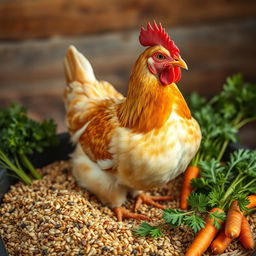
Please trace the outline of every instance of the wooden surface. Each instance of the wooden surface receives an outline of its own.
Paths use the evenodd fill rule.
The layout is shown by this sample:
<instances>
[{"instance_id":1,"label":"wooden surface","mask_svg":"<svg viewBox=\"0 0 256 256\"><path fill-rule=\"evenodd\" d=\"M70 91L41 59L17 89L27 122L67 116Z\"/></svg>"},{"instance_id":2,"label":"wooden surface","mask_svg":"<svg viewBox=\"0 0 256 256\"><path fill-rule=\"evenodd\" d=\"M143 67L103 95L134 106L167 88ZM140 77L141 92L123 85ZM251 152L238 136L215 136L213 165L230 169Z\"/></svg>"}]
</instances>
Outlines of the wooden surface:
<instances>
[{"instance_id":1,"label":"wooden surface","mask_svg":"<svg viewBox=\"0 0 256 256\"><path fill-rule=\"evenodd\" d=\"M145 48L140 46L138 40L138 31L129 31L122 33L111 33L106 35L66 38L56 38L49 40L33 40L20 42L4 43L0 44L0 66L1 96L19 93L30 94L37 94L50 92L56 94L61 93L64 86L64 77L62 63L67 47L71 44L75 45L90 61L98 79L103 79L111 82L124 94L127 89L127 84L132 66L140 54ZM243 73L247 80L255 80L256 32L256 19L251 21L232 23L207 25L203 26L191 26L187 28L167 29L179 47L182 55L189 67L188 71L184 70L182 79L179 83L184 91L188 93L196 90L202 93L206 96L211 96L219 90L226 76L239 72Z\"/></svg>"},{"instance_id":2,"label":"wooden surface","mask_svg":"<svg viewBox=\"0 0 256 256\"><path fill-rule=\"evenodd\" d=\"M104 1L100 0L76 0L72 1L68 0L2 0L0 6L0 39L14 39L35 38L68 35L77 35L113 31L123 31L127 29L136 29L150 20L157 19L167 26L200 24L233 20L242 20L245 18L252 18L256 16L256 0L250 0L243 1L239 0L216 0L212 1L200 0L179 0L175 1L165 0L131 0L127 1L113 0Z\"/></svg>"}]
</instances>

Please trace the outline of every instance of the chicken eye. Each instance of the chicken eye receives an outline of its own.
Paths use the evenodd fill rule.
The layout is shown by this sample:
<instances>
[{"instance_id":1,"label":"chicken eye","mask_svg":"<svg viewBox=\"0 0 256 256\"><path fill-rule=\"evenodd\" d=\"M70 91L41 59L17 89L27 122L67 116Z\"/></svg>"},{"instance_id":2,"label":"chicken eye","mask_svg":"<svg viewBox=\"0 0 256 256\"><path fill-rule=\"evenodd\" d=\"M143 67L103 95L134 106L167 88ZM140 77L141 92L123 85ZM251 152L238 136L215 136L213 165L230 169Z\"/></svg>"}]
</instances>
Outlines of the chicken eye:
<instances>
[{"instance_id":1,"label":"chicken eye","mask_svg":"<svg viewBox=\"0 0 256 256\"><path fill-rule=\"evenodd\" d=\"M159 53L156 55L156 57L158 60L162 60L166 58L165 57L163 54Z\"/></svg>"}]
</instances>

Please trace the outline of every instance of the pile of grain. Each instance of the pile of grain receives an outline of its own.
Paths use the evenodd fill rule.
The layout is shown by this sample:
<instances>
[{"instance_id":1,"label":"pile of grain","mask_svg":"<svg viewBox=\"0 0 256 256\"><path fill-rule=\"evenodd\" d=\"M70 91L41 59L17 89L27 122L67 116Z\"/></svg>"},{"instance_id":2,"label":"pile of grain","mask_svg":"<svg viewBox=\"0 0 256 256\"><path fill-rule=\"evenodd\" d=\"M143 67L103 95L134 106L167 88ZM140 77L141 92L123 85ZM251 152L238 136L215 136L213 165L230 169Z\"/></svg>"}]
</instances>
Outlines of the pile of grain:
<instances>
[{"instance_id":1,"label":"pile of grain","mask_svg":"<svg viewBox=\"0 0 256 256\"><path fill-rule=\"evenodd\" d=\"M158 239L135 237L132 231L141 222L134 220L126 220L123 222L117 222L113 213L108 207L104 206L91 194L77 186L74 179L71 174L69 162L58 162L46 167L41 170L44 176L42 180L34 181L32 185L28 186L19 183L12 187L9 192L5 195L3 204L0 207L0 235L3 239L10 255L48 255L52 256L57 255L92 255L96 256L101 255L143 255L154 256L162 255L166 256L170 255L179 256L183 255L186 249L192 240L194 235L192 231L183 227L166 229L166 235ZM163 188L156 190L152 190L151 194L160 195L167 195L167 193L173 195L175 200L166 203L167 207L176 208L178 205L178 193L180 186L181 176ZM162 210L145 205L142 205L139 212L150 217L152 224L158 224L161 220ZM251 255L251 252L247 252L243 250L239 243L233 242L232 244L223 255L237 255ZM250 222L256 235L256 216L255 214L250 217ZM131 199L126 204L127 209L132 209L132 205L135 201ZM207 253L204 255L211 255Z\"/></svg>"}]
</instances>

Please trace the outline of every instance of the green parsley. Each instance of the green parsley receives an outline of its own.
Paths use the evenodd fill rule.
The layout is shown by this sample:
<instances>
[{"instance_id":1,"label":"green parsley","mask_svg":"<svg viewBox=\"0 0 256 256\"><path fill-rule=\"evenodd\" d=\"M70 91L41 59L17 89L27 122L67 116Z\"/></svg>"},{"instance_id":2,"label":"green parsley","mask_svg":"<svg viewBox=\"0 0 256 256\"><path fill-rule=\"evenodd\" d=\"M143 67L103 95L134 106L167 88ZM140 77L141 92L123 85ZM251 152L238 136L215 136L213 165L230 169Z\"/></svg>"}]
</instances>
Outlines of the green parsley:
<instances>
[{"instance_id":1,"label":"green parsley","mask_svg":"<svg viewBox=\"0 0 256 256\"><path fill-rule=\"evenodd\" d=\"M56 134L56 124L51 120L46 120L40 123L28 118L26 109L17 104L12 104L8 109L0 109L0 166L13 171L15 176L22 180L26 184L31 184L31 178L26 174L25 169L30 171L34 178L40 179L41 175L36 170L30 161L27 155L37 152L42 152L46 148L57 143L58 141Z\"/></svg>"}]
</instances>

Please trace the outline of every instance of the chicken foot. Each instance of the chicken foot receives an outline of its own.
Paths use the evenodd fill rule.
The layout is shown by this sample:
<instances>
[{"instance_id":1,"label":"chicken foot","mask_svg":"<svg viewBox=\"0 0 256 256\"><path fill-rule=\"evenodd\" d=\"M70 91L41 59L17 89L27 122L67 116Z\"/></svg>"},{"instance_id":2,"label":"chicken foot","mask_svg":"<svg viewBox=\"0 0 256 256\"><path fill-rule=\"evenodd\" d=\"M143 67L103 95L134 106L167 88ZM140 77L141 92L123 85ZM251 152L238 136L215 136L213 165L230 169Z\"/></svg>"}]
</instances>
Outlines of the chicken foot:
<instances>
[{"instance_id":1,"label":"chicken foot","mask_svg":"<svg viewBox=\"0 0 256 256\"><path fill-rule=\"evenodd\" d=\"M151 196L144 193L140 193L137 197L134 208L135 211L140 207L142 203L148 204L158 208L163 209L166 207L160 204L155 202L156 201L160 201L171 200L172 198L172 196Z\"/></svg>"},{"instance_id":2,"label":"chicken foot","mask_svg":"<svg viewBox=\"0 0 256 256\"><path fill-rule=\"evenodd\" d=\"M113 208L114 213L115 213L118 220L118 221L122 221L125 218L131 218L139 220L149 220L149 217L148 217L144 215L131 212L125 208L120 206L118 207Z\"/></svg>"}]
</instances>

